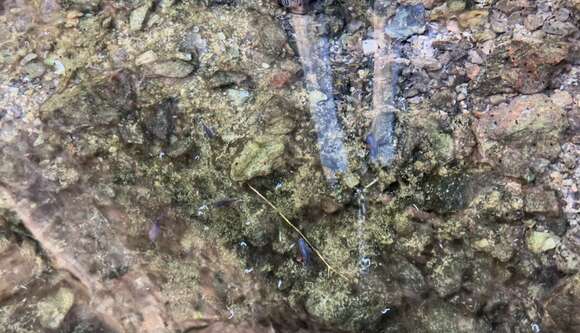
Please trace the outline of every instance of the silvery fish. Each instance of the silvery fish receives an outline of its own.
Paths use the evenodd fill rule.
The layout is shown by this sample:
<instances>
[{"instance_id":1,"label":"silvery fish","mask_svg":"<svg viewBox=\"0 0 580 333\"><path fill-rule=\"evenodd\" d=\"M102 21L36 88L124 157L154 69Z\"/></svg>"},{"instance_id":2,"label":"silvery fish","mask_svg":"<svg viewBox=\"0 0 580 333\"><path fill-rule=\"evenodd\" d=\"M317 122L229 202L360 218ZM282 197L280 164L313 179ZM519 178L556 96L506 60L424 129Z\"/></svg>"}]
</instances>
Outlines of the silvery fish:
<instances>
[{"instance_id":1,"label":"silvery fish","mask_svg":"<svg viewBox=\"0 0 580 333\"><path fill-rule=\"evenodd\" d=\"M303 14L305 13L307 8L311 1L312 0L279 0L280 4L289 10L290 12L298 14Z\"/></svg>"},{"instance_id":2,"label":"silvery fish","mask_svg":"<svg viewBox=\"0 0 580 333\"><path fill-rule=\"evenodd\" d=\"M155 242L160 235L161 233L161 227L159 221L160 220L156 220L151 226L148 232L148 237L151 242Z\"/></svg>"}]
</instances>

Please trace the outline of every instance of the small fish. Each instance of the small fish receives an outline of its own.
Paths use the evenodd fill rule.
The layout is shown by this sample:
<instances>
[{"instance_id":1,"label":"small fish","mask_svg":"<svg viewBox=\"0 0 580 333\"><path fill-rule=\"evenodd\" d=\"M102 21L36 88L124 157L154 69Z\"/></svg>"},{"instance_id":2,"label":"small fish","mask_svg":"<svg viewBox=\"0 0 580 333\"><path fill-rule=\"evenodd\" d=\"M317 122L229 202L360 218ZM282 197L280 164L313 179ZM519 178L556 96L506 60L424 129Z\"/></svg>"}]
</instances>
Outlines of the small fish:
<instances>
[{"instance_id":1,"label":"small fish","mask_svg":"<svg viewBox=\"0 0 580 333\"><path fill-rule=\"evenodd\" d=\"M214 139L216 136L215 132L209 127L204 123L202 121L202 126L204 133L208 139Z\"/></svg>"},{"instance_id":2,"label":"small fish","mask_svg":"<svg viewBox=\"0 0 580 333\"><path fill-rule=\"evenodd\" d=\"M157 240L161 233L161 229L160 225L159 220L156 220L151 226L148 232L149 241L154 242Z\"/></svg>"},{"instance_id":3,"label":"small fish","mask_svg":"<svg viewBox=\"0 0 580 333\"><path fill-rule=\"evenodd\" d=\"M241 200L237 198L223 198L225 199L218 200L214 202L213 202L212 206L215 208L225 208L230 207L237 202Z\"/></svg>"},{"instance_id":4,"label":"small fish","mask_svg":"<svg viewBox=\"0 0 580 333\"><path fill-rule=\"evenodd\" d=\"M298 241L298 246L302 261L305 266L309 266L312 260L312 250L305 240L301 237Z\"/></svg>"},{"instance_id":5,"label":"small fish","mask_svg":"<svg viewBox=\"0 0 580 333\"><path fill-rule=\"evenodd\" d=\"M370 155L371 161L375 161L377 159L378 153L378 143L373 133L369 133L366 139L366 142L369 148Z\"/></svg>"}]
</instances>

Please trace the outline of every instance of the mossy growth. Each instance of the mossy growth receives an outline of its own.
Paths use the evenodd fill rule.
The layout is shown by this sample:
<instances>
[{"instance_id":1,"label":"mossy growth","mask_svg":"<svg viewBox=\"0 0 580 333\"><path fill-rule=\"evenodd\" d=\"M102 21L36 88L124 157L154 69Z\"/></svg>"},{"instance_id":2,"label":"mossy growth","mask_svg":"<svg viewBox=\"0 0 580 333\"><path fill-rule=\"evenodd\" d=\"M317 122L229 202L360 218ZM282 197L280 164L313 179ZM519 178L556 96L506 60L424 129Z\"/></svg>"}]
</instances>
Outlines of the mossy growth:
<instances>
[{"instance_id":1,"label":"mossy growth","mask_svg":"<svg viewBox=\"0 0 580 333\"><path fill-rule=\"evenodd\" d=\"M75 297L73 291L67 288L62 287L54 294L38 302L37 306L39 319L42 326L49 329L57 329L61 324L65 317L73 306Z\"/></svg>"}]
</instances>

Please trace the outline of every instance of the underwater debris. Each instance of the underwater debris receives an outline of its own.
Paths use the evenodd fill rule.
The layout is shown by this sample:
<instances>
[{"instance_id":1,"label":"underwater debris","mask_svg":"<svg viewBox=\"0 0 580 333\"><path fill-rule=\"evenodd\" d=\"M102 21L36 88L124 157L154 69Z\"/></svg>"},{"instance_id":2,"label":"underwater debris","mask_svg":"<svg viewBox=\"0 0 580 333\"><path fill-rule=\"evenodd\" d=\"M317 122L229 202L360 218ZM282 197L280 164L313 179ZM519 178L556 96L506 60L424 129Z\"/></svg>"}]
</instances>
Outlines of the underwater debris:
<instances>
[{"instance_id":1,"label":"underwater debris","mask_svg":"<svg viewBox=\"0 0 580 333\"><path fill-rule=\"evenodd\" d=\"M296 41L303 66L306 89L309 93L310 109L314 122L320 149L320 158L325 174L330 181L334 181L338 173L345 173L348 169L348 164L346 152L344 145L344 134L336 113L336 106L334 98L332 69L330 65L329 50L329 42L327 37L319 33L327 29L326 24L307 15L302 16L292 16L291 22L296 34Z\"/></svg>"},{"instance_id":2,"label":"underwater debris","mask_svg":"<svg viewBox=\"0 0 580 333\"><path fill-rule=\"evenodd\" d=\"M396 138L395 134L396 116L394 112L382 112L374 119L370 134L367 137L367 142L369 145L369 149L371 162L376 163L382 166L389 166L396 157Z\"/></svg>"},{"instance_id":3,"label":"underwater debris","mask_svg":"<svg viewBox=\"0 0 580 333\"><path fill-rule=\"evenodd\" d=\"M394 158L394 129L394 110L394 97L396 93L396 86L397 72L393 64L394 56L394 52L390 37L385 33L386 25L385 9L388 4L384 1L377 1L374 8L376 13L373 18L373 24L376 41L376 46L374 49L374 68L373 91L373 99L372 103L373 113L372 125L366 140L369 146L370 158L373 163L379 163L380 166L386 166L390 164Z\"/></svg>"},{"instance_id":4,"label":"underwater debris","mask_svg":"<svg viewBox=\"0 0 580 333\"><path fill-rule=\"evenodd\" d=\"M397 95L397 80L402 69L398 62L401 42L413 35L423 33L425 29L425 10L422 4L403 6L398 7L394 18L387 24L387 18L384 12L388 5L386 1L379 0L375 2L374 31L377 45L374 52L373 111L374 117L370 131L367 137L367 142L369 146L370 158L373 163L377 163L382 167L389 166L394 160L396 156L396 138L395 134L396 118L395 96Z\"/></svg>"}]
</instances>

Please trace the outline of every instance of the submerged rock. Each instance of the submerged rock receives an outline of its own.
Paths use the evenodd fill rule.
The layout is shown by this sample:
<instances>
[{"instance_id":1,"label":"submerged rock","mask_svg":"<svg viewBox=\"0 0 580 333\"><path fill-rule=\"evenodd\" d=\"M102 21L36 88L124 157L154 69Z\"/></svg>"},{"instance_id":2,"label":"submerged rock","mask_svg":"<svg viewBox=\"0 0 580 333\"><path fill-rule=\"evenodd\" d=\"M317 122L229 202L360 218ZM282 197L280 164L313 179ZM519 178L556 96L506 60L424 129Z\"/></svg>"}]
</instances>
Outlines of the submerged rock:
<instances>
[{"instance_id":1,"label":"submerged rock","mask_svg":"<svg viewBox=\"0 0 580 333\"><path fill-rule=\"evenodd\" d=\"M417 309L415 321L408 324L413 332L438 333L458 333L491 332L491 328L488 323L481 319L477 319L464 315L457 308L445 302L432 300L430 302L426 302Z\"/></svg>"},{"instance_id":2,"label":"submerged rock","mask_svg":"<svg viewBox=\"0 0 580 333\"><path fill-rule=\"evenodd\" d=\"M213 89L220 89L233 87L237 87L246 85L250 83L250 78L247 74L239 72L229 71L220 71L222 70L216 72L206 81L209 87Z\"/></svg>"},{"instance_id":3,"label":"submerged rock","mask_svg":"<svg viewBox=\"0 0 580 333\"><path fill-rule=\"evenodd\" d=\"M544 232L532 231L528 236L527 241L527 245L529 250L534 253L538 254L544 252L554 249L558 246L560 242L560 238L553 234L549 232Z\"/></svg>"},{"instance_id":4,"label":"submerged rock","mask_svg":"<svg viewBox=\"0 0 580 333\"><path fill-rule=\"evenodd\" d=\"M521 96L513 99L509 105L501 105L489 112L483 114L475 124L474 130L479 146L479 153L483 162L488 163L497 168L507 175L517 177L528 178L541 171L543 160L551 160L558 156L560 149L560 140L568 124L564 109L556 104L547 96L540 94L528 96Z\"/></svg>"},{"instance_id":5,"label":"submerged rock","mask_svg":"<svg viewBox=\"0 0 580 333\"><path fill-rule=\"evenodd\" d=\"M519 183L507 180L497 180L480 189L474 196L469 206L476 211L478 216L484 216L493 220L500 221L518 221L523 215L524 202L522 188Z\"/></svg>"},{"instance_id":6,"label":"submerged rock","mask_svg":"<svg viewBox=\"0 0 580 333\"><path fill-rule=\"evenodd\" d=\"M144 114L144 124L149 133L155 138L164 142L167 141L175 128L174 117L177 111L177 99L169 98L158 105L153 107Z\"/></svg>"},{"instance_id":7,"label":"submerged rock","mask_svg":"<svg viewBox=\"0 0 580 333\"><path fill-rule=\"evenodd\" d=\"M42 105L40 112L41 119L51 128L59 132L72 133L84 132L88 129L117 124L121 119L133 111L136 103L136 96L131 75L128 71L121 71L110 76L106 76L82 83L53 96Z\"/></svg>"},{"instance_id":8,"label":"submerged rock","mask_svg":"<svg viewBox=\"0 0 580 333\"><path fill-rule=\"evenodd\" d=\"M131 12L129 20L129 24L130 30L134 32L142 29L148 14L152 6L152 0L145 0L143 4L135 9Z\"/></svg>"},{"instance_id":9,"label":"submerged rock","mask_svg":"<svg viewBox=\"0 0 580 333\"><path fill-rule=\"evenodd\" d=\"M525 208L524 208L527 213L545 214L553 216L559 216L560 210L558 200L554 191L549 190L545 190L537 187L529 189L526 193L525 202Z\"/></svg>"},{"instance_id":10,"label":"submerged rock","mask_svg":"<svg viewBox=\"0 0 580 333\"><path fill-rule=\"evenodd\" d=\"M457 254L453 254L435 258L426 264L431 273L430 276L431 282L434 288L440 297L444 298L456 292L461 288L464 272L468 266L468 263L465 257L461 253Z\"/></svg>"},{"instance_id":11,"label":"submerged rock","mask_svg":"<svg viewBox=\"0 0 580 333\"><path fill-rule=\"evenodd\" d=\"M396 157L396 137L395 133L396 121L396 116L394 112L383 112L374 119L373 126L369 135L367 138L367 143L369 146L370 154L370 158L373 163L377 163L382 166L387 166L391 164Z\"/></svg>"},{"instance_id":12,"label":"submerged rock","mask_svg":"<svg viewBox=\"0 0 580 333\"><path fill-rule=\"evenodd\" d=\"M45 67L42 63L36 62L30 62L23 67L24 71L28 76L31 79L35 79L41 77L46 72L46 68Z\"/></svg>"},{"instance_id":13,"label":"submerged rock","mask_svg":"<svg viewBox=\"0 0 580 333\"><path fill-rule=\"evenodd\" d=\"M482 24L486 22L489 14L488 10L473 10L462 13L458 17L458 21L460 26L464 28L471 28Z\"/></svg>"},{"instance_id":14,"label":"submerged rock","mask_svg":"<svg viewBox=\"0 0 580 333\"><path fill-rule=\"evenodd\" d=\"M0 267L3 267L0 270L0 301L4 301L24 288L35 279L39 277L43 269L43 264L42 259L38 257L32 244L27 242L23 243L19 246L0 235Z\"/></svg>"},{"instance_id":15,"label":"submerged rock","mask_svg":"<svg viewBox=\"0 0 580 333\"><path fill-rule=\"evenodd\" d=\"M148 65L152 73L157 76L172 78L184 78L188 76L195 71L196 67L192 63L177 59L175 60L171 60L158 62Z\"/></svg>"},{"instance_id":16,"label":"submerged rock","mask_svg":"<svg viewBox=\"0 0 580 333\"><path fill-rule=\"evenodd\" d=\"M275 168L280 167L283 163L282 157L284 153L285 146L282 138L259 138L246 144L238 156L234 161L232 165L230 174L232 179L236 181L246 181L258 176L265 176L270 174Z\"/></svg>"},{"instance_id":17,"label":"submerged rock","mask_svg":"<svg viewBox=\"0 0 580 333\"><path fill-rule=\"evenodd\" d=\"M43 327L54 330L59 328L63 322L64 319L72 307L74 303L75 296L72 290L62 287L56 293L45 298L38 303L37 306L40 322Z\"/></svg>"},{"instance_id":18,"label":"submerged rock","mask_svg":"<svg viewBox=\"0 0 580 333\"><path fill-rule=\"evenodd\" d=\"M533 43L515 40L498 46L489 57L482 70L474 82L474 91L480 95L491 95L515 91L525 94L535 94L546 88L560 67L565 61L570 51L570 44L561 41L548 39L541 43Z\"/></svg>"},{"instance_id":19,"label":"submerged rock","mask_svg":"<svg viewBox=\"0 0 580 333\"><path fill-rule=\"evenodd\" d=\"M310 112L315 125L320 151L320 159L325 173L331 182L336 180L338 174L347 172L349 167L344 141L344 133L337 115L337 107L334 97L333 75L330 58L330 43L328 37L320 34L328 29L328 23L321 20L317 21L309 16L294 16L292 20L292 25L296 32L296 40L300 56L302 57L306 88L309 93Z\"/></svg>"},{"instance_id":20,"label":"submerged rock","mask_svg":"<svg viewBox=\"0 0 580 333\"><path fill-rule=\"evenodd\" d=\"M562 238L561 245L557 248L556 255L557 253L556 259L558 267L560 270L566 273L574 273L579 271L580 265L580 226L576 226L571 228L570 228Z\"/></svg>"},{"instance_id":21,"label":"submerged rock","mask_svg":"<svg viewBox=\"0 0 580 333\"><path fill-rule=\"evenodd\" d=\"M392 38L398 40L404 40L415 34L422 34L425 30L425 8L421 3L416 5L404 5L397 8L397 11L394 17L385 28L385 33Z\"/></svg>"},{"instance_id":22,"label":"submerged rock","mask_svg":"<svg viewBox=\"0 0 580 333\"><path fill-rule=\"evenodd\" d=\"M544 306L548 315L548 319L547 323L550 328L561 330L563 332L576 332L580 331L580 316L578 316L578 310L580 307L580 274L576 274L565 280L554 290Z\"/></svg>"},{"instance_id":23,"label":"submerged rock","mask_svg":"<svg viewBox=\"0 0 580 333\"><path fill-rule=\"evenodd\" d=\"M60 1L65 4L69 7L75 9L77 9L83 11L91 10L95 10L101 6L102 0L69 0L65 1Z\"/></svg>"}]
</instances>

